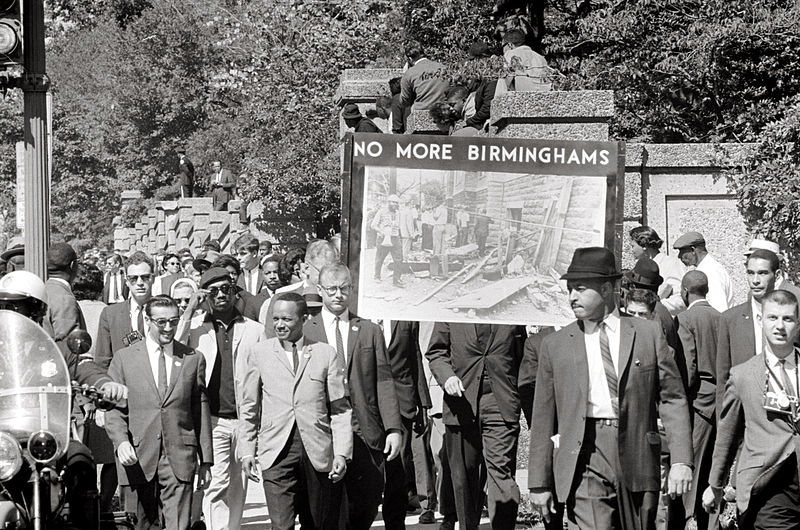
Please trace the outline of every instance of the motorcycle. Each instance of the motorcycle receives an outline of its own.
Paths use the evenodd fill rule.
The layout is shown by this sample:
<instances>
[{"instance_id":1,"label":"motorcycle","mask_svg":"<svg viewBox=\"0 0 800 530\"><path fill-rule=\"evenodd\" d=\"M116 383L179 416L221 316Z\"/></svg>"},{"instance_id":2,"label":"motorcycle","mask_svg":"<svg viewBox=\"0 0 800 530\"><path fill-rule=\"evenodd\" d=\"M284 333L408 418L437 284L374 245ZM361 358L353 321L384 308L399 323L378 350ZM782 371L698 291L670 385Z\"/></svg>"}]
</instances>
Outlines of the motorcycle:
<instances>
[{"instance_id":1,"label":"motorcycle","mask_svg":"<svg viewBox=\"0 0 800 530\"><path fill-rule=\"evenodd\" d=\"M12 311L0 310L0 529L63 530L98 530L102 528L134 528L123 514L116 519L112 516L101 518L95 480L95 467L89 451L82 445L70 440L73 398L80 393L98 406L111 407L95 389L73 385L66 362L59 348L44 330L32 320ZM67 342L81 353L85 353L92 341L84 331L85 337L70 337Z\"/></svg>"}]
</instances>

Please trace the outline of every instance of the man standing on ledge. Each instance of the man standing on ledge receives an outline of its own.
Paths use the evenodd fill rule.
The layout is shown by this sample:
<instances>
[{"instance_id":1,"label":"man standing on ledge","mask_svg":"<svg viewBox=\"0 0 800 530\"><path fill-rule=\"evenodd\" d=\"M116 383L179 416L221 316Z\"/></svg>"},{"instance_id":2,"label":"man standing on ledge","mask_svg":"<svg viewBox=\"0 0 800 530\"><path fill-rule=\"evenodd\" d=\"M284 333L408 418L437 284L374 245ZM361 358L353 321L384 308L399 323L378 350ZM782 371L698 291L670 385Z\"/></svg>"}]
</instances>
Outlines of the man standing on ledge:
<instances>
[{"instance_id":1,"label":"man standing on ledge","mask_svg":"<svg viewBox=\"0 0 800 530\"><path fill-rule=\"evenodd\" d=\"M536 426L531 432L529 467L529 486L534 507L548 520L557 502L565 502L568 519L581 528L654 530L660 486L660 439L657 422L660 417L666 431L671 464L668 479L668 492L672 497L688 492L691 488L693 459L689 410L673 351L668 347L659 323L620 317L617 293L620 276L612 252L602 247L577 248L566 275L570 303L577 321L544 339L539 354L533 410Z\"/></svg>"},{"instance_id":2,"label":"man standing on ledge","mask_svg":"<svg viewBox=\"0 0 800 530\"><path fill-rule=\"evenodd\" d=\"M688 267L693 267L706 274L709 282L709 289L707 297L709 304L722 313L733 306L733 286L728 272L722 264L707 251L705 239L701 233L692 231L682 235L673 243L673 248L678 250L680 260Z\"/></svg>"}]
</instances>

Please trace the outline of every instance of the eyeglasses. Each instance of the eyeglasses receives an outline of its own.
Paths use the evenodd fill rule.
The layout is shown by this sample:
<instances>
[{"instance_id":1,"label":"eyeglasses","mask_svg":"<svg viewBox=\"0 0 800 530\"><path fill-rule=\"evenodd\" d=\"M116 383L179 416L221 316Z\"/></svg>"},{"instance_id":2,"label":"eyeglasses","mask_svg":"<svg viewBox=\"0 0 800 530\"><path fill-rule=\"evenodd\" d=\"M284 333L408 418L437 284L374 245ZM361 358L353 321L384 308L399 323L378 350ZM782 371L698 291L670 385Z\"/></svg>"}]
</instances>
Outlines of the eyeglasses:
<instances>
[{"instance_id":1,"label":"eyeglasses","mask_svg":"<svg viewBox=\"0 0 800 530\"><path fill-rule=\"evenodd\" d=\"M325 292L328 296L332 296L336 295L337 291L341 292L342 295L349 295L351 291L352 286L348 284L340 286L330 286L326 287L324 286L320 286Z\"/></svg>"},{"instance_id":2,"label":"eyeglasses","mask_svg":"<svg viewBox=\"0 0 800 530\"><path fill-rule=\"evenodd\" d=\"M230 294L234 287L233 285L228 283L229 284L224 284L218 287L209 287L208 290L210 297L216 297L219 292L221 292L226 295Z\"/></svg>"},{"instance_id":3,"label":"eyeglasses","mask_svg":"<svg viewBox=\"0 0 800 530\"><path fill-rule=\"evenodd\" d=\"M140 275L127 275L126 278L127 281L132 284L137 284L140 279L144 283L148 283L152 280L153 276L152 274L144 274Z\"/></svg>"},{"instance_id":4,"label":"eyeglasses","mask_svg":"<svg viewBox=\"0 0 800 530\"><path fill-rule=\"evenodd\" d=\"M187 304L188 305L191 299L192 298L174 298L174 299L176 303L180 303Z\"/></svg>"},{"instance_id":5,"label":"eyeglasses","mask_svg":"<svg viewBox=\"0 0 800 530\"><path fill-rule=\"evenodd\" d=\"M150 319L153 324L155 324L158 328L163 329L169 325L173 328L177 326L180 320L180 317L173 317L175 318L168 319L164 318Z\"/></svg>"}]
</instances>

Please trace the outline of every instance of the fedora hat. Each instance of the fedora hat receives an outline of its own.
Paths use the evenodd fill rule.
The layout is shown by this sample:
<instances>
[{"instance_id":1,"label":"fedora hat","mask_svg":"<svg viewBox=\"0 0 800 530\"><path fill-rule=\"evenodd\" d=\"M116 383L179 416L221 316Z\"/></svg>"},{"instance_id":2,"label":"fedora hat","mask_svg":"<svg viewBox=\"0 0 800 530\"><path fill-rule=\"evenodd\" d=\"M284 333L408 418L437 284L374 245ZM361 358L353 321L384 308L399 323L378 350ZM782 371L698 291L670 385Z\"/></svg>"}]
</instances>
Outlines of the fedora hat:
<instances>
[{"instance_id":1,"label":"fedora hat","mask_svg":"<svg viewBox=\"0 0 800 530\"><path fill-rule=\"evenodd\" d=\"M659 273L659 268L657 263L653 259L643 257L638 260L633 269L626 273L625 277L639 287L646 288L656 288L664 282L663 278Z\"/></svg>"},{"instance_id":2,"label":"fedora hat","mask_svg":"<svg viewBox=\"0 0 800 530\"><path fill-rule=\"evenodd\" d=\"M24 236L15 236L10 238L8 242L6 251L0 254L0 260L4 261L8 261L13 257L24 254Z\"/></svg>"},{"instance_id":3,"label":"fedora hat","mask_svg":"<svg viewBox=\"0 0 800 530\"><path fill-rule=\"evenodd\" d=\"M358 105L354 103L347 103L343 109L342 118L347 119L358 119L362 117Z\"/></svg>"},{"instance_id":4,"label":"fedora hat","mask_svg":"<svg viewBox=\"0 0 800 530\"><path fill-rule=\"evenodd\" d=\"M622 274L617 268L614 254L609 250L603 247L588 247L576 249L573 255L572 260L565 274L561 276L561 280L586 279L616 279L621 278Z\"/></svg>"}]
</instances>

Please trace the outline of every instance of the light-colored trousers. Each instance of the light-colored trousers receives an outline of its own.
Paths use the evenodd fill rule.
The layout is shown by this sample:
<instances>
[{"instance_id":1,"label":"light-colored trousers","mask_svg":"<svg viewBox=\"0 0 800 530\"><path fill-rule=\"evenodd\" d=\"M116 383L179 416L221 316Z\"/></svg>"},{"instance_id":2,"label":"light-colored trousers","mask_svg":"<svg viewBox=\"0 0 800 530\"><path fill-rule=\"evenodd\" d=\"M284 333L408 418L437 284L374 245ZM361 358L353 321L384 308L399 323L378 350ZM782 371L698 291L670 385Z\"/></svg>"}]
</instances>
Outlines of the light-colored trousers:
<instances>
[{"instance_id":1,"label":"light-colored trousers","mask_svg":"<svg viewBox=\"0 0 800 530\"><path fill-rule=\"evenodd\" d=\"M214 459L214 464L211 469L212 478L203 498L203 512L206 526L208 530L236 530L240 528L243 514L247 488L247 480L242 470L241 462L236 458L237 432L238 420L222 418L212 416L212 432Z\"/></svg>"}]
</instances>

